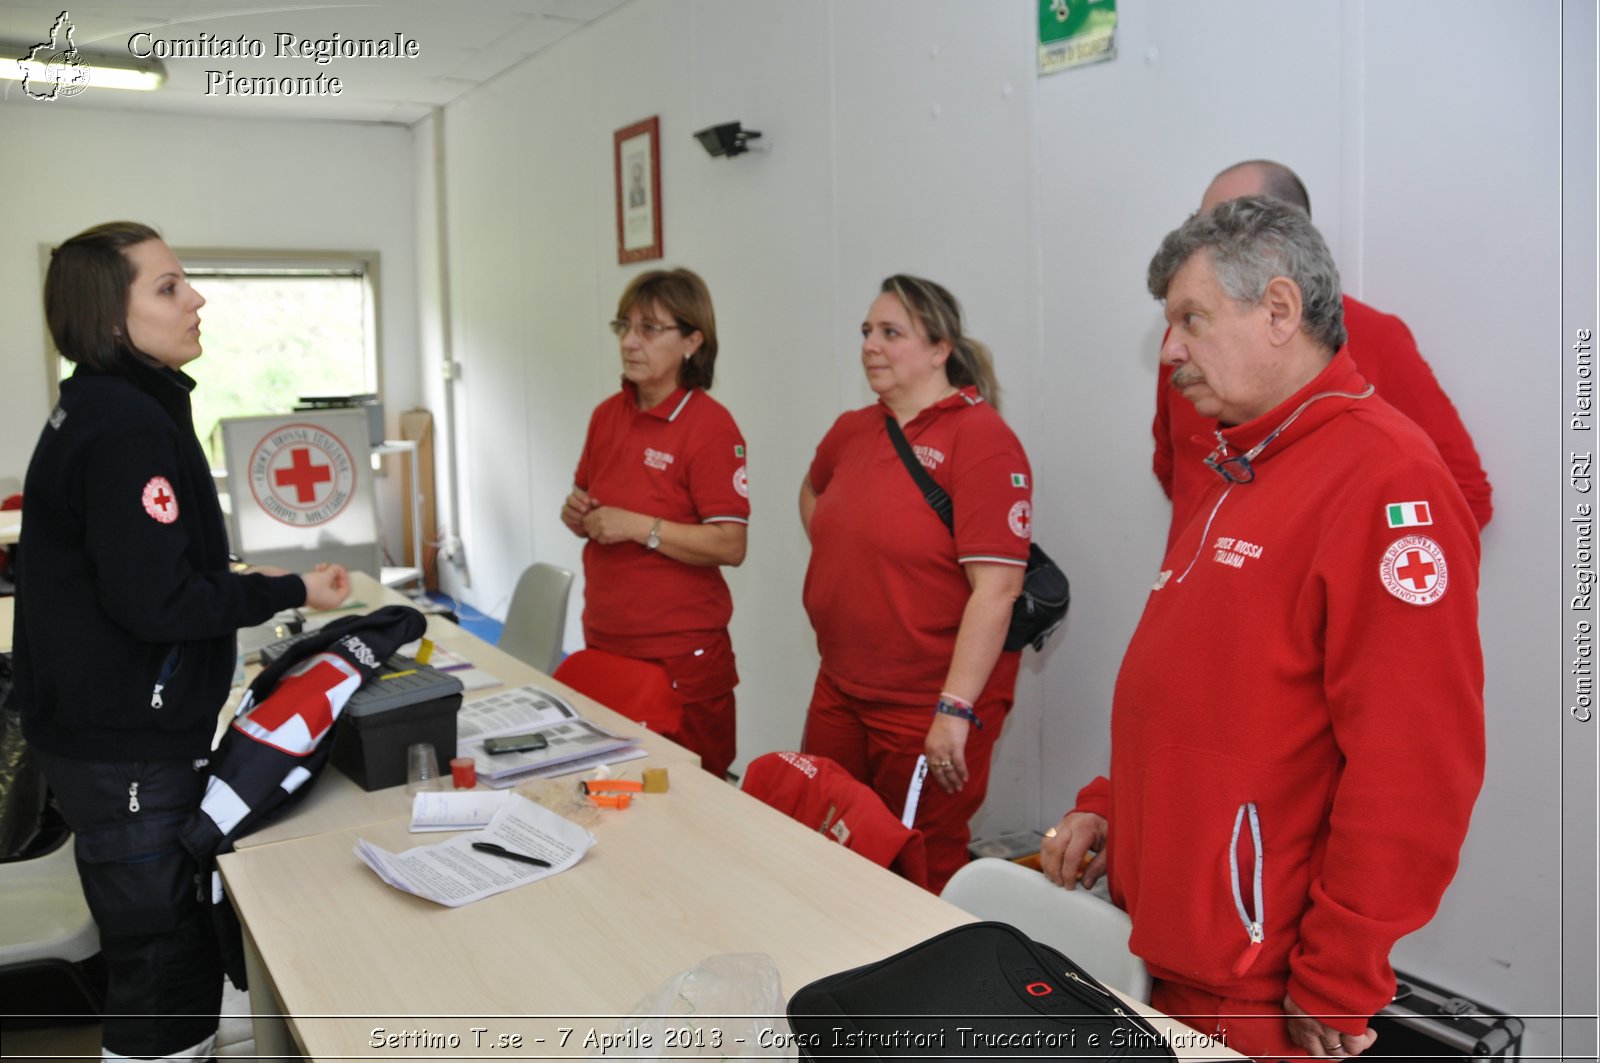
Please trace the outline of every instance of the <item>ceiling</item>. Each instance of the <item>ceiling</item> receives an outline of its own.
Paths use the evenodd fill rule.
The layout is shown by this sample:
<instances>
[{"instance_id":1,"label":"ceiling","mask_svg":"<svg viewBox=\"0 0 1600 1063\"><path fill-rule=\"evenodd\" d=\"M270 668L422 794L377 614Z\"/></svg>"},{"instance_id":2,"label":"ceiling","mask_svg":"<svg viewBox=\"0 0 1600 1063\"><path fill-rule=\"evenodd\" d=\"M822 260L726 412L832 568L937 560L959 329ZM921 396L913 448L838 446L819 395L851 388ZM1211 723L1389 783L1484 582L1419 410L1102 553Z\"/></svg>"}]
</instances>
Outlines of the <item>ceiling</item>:
<instances>
[{"instance_id":1,"label":"ceiling","mask_svg":"<svg viewBox=\"0 0 1600 1063\"><path fill-rule=\"evenodd\" d=\"M165 58L167 84L152 93L89 87L72 104L245 119L300 119L410 124L627 2L623 0L370 0L364 3L316 3L305 0L122 0L114 1L69 7L74 46L82 52L128 54L135 33L140 50L172 46L221 50L215 41L259 43L264 57L225 55ZM0 6L0 62L20 58L32 44L46 41L67 0L5 0ZM293 34L298 41L325 41L334 37L394 41L396 33L416 42L416 58L334 58L324 65L305 57L277 56L280 34ZM239 78L339 78L340 94L255 96L224 92L225 85L206 73L231 70ZM56 105L27 98L18 81L0 80L0 107Z\"/></svg>"}]
</instances>

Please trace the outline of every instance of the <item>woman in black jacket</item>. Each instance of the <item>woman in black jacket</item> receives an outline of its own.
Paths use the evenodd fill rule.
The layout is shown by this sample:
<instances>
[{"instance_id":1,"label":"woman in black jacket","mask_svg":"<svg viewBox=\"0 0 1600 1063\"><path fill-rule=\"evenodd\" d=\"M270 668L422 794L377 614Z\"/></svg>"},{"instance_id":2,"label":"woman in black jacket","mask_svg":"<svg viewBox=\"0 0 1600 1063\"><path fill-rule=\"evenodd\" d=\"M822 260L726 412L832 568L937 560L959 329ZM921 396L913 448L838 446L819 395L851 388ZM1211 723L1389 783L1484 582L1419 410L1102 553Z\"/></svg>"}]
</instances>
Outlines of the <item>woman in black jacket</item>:
<instances>
[{"instance_id":1,"label":"woman in black jacket","mask_svg":"<svg viewBox=\"0 0 1600 1063\"><path fill-rule=\"evenodd\" d=\"M153 229L135 222L112 222L81 232L53 251L44 290L47 321L59 353L76 364L38 441L26 475L15 617L13 705L75 838L77 863L86 899L98 925L110 977L102 1042L108 1057L206 1059L213 1055L222 973L191 861L177 841L179 829L198 806L206 785L205 765L234 670L236 630L296 606L335 608L348 594L347 572L322 564L306 574L230 571L224 522L205 456L195 435L188 396L195 383L181 368L201 354L198 311L204 304L172 251Z\"/></svg>"}]
</instances>

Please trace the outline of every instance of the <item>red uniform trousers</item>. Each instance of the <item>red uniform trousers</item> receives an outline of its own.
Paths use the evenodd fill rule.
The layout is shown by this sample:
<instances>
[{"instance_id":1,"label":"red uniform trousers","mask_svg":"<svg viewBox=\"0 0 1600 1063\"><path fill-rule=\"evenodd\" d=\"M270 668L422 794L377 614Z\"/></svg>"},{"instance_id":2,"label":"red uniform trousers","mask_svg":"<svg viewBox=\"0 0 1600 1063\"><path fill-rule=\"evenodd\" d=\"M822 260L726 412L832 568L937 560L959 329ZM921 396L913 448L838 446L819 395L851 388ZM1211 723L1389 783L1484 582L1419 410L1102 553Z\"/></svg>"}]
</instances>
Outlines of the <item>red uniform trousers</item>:
<instances>
[{"instance_id":1,"label":"red uniform trousers","mask_svg":"<svg viewBox=\"0 0 1600 1063\"><path fill-rule=\"evenodd\" d=\"M733 691L738 679L729 634L724 630L707 639L706 645L694 652L672 657L650 659L665 670L683 701L683 715L678 731L669 737L700 755L703 769L723 779L736 756L736 699Z\"/></svg>"},{"instance_id":2,"label":"red uniform trousers","mask_svg":"<svg viewBox=\"0 0 1600 1063\"><path fill-rule=\"evenodd\" d=\"M897 817L903 812L911 776L933 718L933 697L924 705L869 701L846 694L823 671L818 673L802 742L802 752L829 757L873 789ZM929 890L937 894L952 875L969 860L970 820L985 800L992 750L1012 703L1019 653L1002 654L975 710L984 726L970 728L964 752L969 774L968 784L952 795L942 790L931 776L925 779L913 826L925 835Z\"/></svg>"},{"instance_id":3,"label":"red uniform trousers","mask_svg":"<svg viewBox=\"0 0 1600 1063\"><path fill-rule=\"evenodd\" d=\"M700 754L703 769L719 778L725 778L736 754L736 699L733 691L721 696L685 704L681 728L674 740Z\"/></svg>"},{"instance_id":4,"label":"red uniform trousers","mask_svg":"<svg viewBox=\"0 0 1600 1063\"><path fill-rule=\"evenodd\" d=\"M1152 983L1151 1006L1203 1033L1213 1036L1227 1047L1265 1063L1308 1058L1308 1051L1288 1038L1282 1002L1251 1001L1224 997L1179 983L1156 979Z\"/></svg>"}]
</instances>

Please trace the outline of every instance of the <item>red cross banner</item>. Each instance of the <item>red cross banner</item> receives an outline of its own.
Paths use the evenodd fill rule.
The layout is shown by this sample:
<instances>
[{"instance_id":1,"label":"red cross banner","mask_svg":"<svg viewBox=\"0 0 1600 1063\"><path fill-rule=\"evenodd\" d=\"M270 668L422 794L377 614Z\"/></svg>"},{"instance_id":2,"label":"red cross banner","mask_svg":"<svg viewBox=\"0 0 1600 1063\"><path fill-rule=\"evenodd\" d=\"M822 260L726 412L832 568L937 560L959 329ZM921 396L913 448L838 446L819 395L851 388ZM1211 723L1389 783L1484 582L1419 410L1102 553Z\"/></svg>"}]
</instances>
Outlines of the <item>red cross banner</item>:
<instances>
[{"instance_id":1,"label":"red cross banner","mask_svg":"<svg viewBox=\"0 0 1600 1063\"><path fill-rule=\"evenodd\" d=\"M290 526L311 527L325 524L336 518L352 501L357 458L345 439L312 423L297 422L280 426L264 436L257 444L249 460L249 481L254 502L270 517Z\"/></svg>"},{"instance_id":2,"label":"red cross banner","mask_svg":"<svg viewBox=\"0 0 1600 1063\"><path fill-rule=\"evenodd\" d=\"M365 570L375 570L377 531L371 470L371 446L366 410L333 409L295 412L276 416L227 419L223 423L236 551L249 562L295 568L309 561L339 560ZM368 544L374 546L361 561L332 555L331 551Z\"/></svg>"}]
</instances>

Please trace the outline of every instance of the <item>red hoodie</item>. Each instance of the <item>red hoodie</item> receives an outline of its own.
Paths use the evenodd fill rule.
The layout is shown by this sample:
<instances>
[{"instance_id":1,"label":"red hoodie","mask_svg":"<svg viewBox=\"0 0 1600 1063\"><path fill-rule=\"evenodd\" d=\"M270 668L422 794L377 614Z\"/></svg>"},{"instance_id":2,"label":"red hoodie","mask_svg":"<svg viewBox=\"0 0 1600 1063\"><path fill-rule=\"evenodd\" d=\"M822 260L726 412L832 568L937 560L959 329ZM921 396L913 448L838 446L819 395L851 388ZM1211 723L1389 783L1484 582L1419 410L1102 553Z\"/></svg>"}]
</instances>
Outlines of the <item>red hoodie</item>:
<instances>
[{"instance_id":1,"label":"red hoodie","mask_svg":"<svg viewBox=\"0 0 1600 1063\"><path fill-rule=\"evenodd\" d=\"M1250 450L1309 402L1253 460L1254 480L1230 486L1215 474L1173 541L1122 664L1113 697L1111 773L1080 792L1078 809L1107 816L1110 890L1133 919L1132 946L1156 976L1239 999L1279 1001L1287 991L1302 1008L1351 1033L1383 1006L1395 988L1388 955L1396 939L1428 922L1453 874L1483 771L1483 667L1477 628L1478 535L1476 522L1453 478L1422 431L1380 397L1351 398L1369 387L1343 350L1314 381L1266 415L1225 432L1232 455Z\"/></svg>"}]
</instances>

